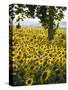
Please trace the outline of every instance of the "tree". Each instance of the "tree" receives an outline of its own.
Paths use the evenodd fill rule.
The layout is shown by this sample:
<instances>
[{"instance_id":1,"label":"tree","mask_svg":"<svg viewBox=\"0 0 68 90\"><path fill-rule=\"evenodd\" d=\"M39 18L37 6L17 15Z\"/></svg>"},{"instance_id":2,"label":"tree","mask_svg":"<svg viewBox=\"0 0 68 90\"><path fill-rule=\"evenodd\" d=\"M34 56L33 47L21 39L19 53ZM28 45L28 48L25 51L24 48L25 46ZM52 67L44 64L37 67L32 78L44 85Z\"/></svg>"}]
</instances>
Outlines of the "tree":
<instances>
[{"instance_id":1,"label":"tree","mask_svg":"<svg viewBox=\"0 0 68 90\"><path fill-rule=\"evenodd\" d=\"M48 39L51 40L53 39L54 32L57 27L58 29L59 23L62 19L63 17L64 19L64 15L63 11L66 10L66 7L62 7L52 6L47 6L33 5L26 5L26 8L27 6L29 11L28 15L29 17L29 15L34 18L34 17L38 17L40 20L40 22L44 28L48 28ZM56 21L57 21L57 22L56 23Z\"/></svg>"},{"instance_id":2,"label":"tree","mask_svg":"<svg viewBox=\"0 0 68 90\"><path fill-rule=\"evenodd\" d=\"M64 19L64 15L63 11L66 10L66 7L62 7L52 6L47 6L33 5L26 5L18 4L14 5L13 3L12 7L14 7L15 5L16 11L15 10L13 14L11 9L8 11L10 11L10 15L13 20L15 16L16 13L16 15L19 14L17 15L21 14L21 16L19 16L17 21L19 22L19 21L24 19L25 17L25 16L29 18L33 18L38 17L40 20L40 22L44 28L48 28L48 39L51 40L53 39L54 31L59 25L59 23L62 19L63 17ZM18 22L18 26L19 28L19 24ZM57 24L56 22L57 20Z\"/></svg>"},{"instance_id":3,"label":"tree","mask_svg":"<svg viewBox=\"0 0 68 90\"><path fill-rule=\"evenodd\" d=\"M18 23L16 27L18 28L22 27L20 25L20 20L24 21L23 20L23 18L24 20L27 15L27 8L25 11L26 6L22 4L10 4L9 7L9 18L10 16L9 21L9 25L10 23L9 27L13 26L13 21L15 18L16 15L17 17L16 23Z\"/></svg>"}]
</instances>

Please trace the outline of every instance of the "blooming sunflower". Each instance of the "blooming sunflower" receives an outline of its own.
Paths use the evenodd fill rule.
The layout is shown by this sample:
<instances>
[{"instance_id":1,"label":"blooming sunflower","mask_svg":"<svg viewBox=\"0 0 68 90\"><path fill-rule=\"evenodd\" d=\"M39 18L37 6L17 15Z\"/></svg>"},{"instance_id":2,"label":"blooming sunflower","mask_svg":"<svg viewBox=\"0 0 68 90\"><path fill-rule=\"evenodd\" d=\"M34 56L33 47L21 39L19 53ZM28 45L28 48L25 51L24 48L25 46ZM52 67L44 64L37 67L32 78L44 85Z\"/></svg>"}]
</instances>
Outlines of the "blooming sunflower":
<instances>
[{"instance_id":1,"label":"blooming sunflower","mask_svg":"<svg viewBox=\"0 0 68 90\"><path fill-rule=\"evenodd\" d=\"M26 85L32 85L33 83L33 78L28 78L26 81Z\"/></svg>"},{"instance_id":2,"label":"blooming sunflower","mask_svg":"<svg viewBox=\"0 0 68 90\"><path fill-rule=\"evenodd\" d=\"M50 77L51 73L51 70L48 69L44 71L42 75L42 79L45 80L46 80Z\"/></svg>"},{"instance_id":3,"label":"blooming sunflower","mask_svg":"<svg viewBox=\"0 0 68 90\"><path fill-rule=\"evenodd\" d=\"M45 64L44 63L44 61L45 60L42 59L38 60L38 63L41 65Z\"/></svg>"},{"instance_id":4,"label":"blooming sunflower","mask_svg":"<svg viewBox=\"0 0 68 90\"><path fill-rule=\"evenodd\" d=\"M28 64L25 64L24 67L24 71L26 72L30 69Z\"/></svg>"}]
</instances>

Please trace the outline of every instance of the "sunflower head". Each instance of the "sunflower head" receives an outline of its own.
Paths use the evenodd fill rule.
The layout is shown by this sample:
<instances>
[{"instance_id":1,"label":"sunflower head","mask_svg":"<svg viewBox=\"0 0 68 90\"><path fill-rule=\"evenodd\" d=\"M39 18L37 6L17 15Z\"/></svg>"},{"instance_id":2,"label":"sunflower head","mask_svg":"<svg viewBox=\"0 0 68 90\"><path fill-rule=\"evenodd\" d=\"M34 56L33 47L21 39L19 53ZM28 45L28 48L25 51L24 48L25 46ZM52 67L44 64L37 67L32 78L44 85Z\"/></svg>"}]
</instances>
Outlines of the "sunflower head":
<instances>
[{"instance_id":1,"label":"sunflower head","mask_svg":"<svg viewBox=\"0 0 68 90\"><path fill-rule=\"evenodd\" d=\"M51 71L49 70L45 70L42 75L42 79L45 80L47 80L51 74Z\"/></svg>"},{"instance_id":2,"label":"sunflower head","mask_svg":"<svg viewBox=\"0 0 68 90\"><path fill-rule=\"evenodd\" d=\"M30 78L26 80L26 85L32 85L33 83L33 78Z\"/></svg>"},{"instance_id":3,"label":"sunflower head","mask_svg":"<svg viewBox=\"0 0 68 90\"><path fill-rule=\"evenodd\" d=\"M41 65L45 64L44 63L44 59L41 59L37 62Z\"/></svg>"}]
</instances>

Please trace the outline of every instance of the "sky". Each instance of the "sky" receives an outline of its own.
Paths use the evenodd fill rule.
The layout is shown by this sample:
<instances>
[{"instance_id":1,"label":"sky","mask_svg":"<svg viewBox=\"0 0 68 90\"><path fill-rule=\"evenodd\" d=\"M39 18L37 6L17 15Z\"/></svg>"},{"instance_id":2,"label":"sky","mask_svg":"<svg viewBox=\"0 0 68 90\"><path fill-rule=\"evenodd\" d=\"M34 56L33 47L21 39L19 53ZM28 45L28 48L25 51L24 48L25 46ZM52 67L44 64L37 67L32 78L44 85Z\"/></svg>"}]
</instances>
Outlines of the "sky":
<instances>
[{"instance_id":1,"label":"sky","mask_svg":"<svg viewBox=\"0 0 68 90\"><path fill-rule=\"evenodd\" d=\"M41 21L37 18L34 19L30 18L31 19L26 19L22 22L21 23L22 26L34 26L32 27L37 26L35 27L40 26L41 26L41 23L38 21Z\"/></svg>"}]
</instances>

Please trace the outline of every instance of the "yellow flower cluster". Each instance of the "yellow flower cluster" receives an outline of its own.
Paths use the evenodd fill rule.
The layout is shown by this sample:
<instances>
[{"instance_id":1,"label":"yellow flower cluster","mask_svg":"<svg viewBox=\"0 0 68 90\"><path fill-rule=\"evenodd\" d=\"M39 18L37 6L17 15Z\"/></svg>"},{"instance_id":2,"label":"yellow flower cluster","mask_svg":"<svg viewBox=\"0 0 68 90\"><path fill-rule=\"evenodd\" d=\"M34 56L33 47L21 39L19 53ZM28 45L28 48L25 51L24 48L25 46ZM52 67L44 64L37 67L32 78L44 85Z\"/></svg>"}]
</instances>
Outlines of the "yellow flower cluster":
<instances>
[{"instance_id":1,"label":"yellow flower cluster","mask_svg":"<svg viewBox=\"0 0 68 90\"><path fill-rule=\"evenodd\" d=\"M10 32L10 42L13 42L9 44L11 45L10 46L9 53L10 53L9 58L10 56L10 71L12 68L13 72L13 75L16 75L19 80L20 81L16 83L21 83L21 85L43 84L52 83L62 83L66 82L66 39L65 30L61 29L56 30L54 35L54 39L52 41L48 41L47 36L48 38L48 32L47 28L46 30L42 28L22 28L20 29L13 29L13 36ZM12 66L11 64L12 61Z\"/></svg>"}]
</instances>

